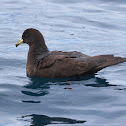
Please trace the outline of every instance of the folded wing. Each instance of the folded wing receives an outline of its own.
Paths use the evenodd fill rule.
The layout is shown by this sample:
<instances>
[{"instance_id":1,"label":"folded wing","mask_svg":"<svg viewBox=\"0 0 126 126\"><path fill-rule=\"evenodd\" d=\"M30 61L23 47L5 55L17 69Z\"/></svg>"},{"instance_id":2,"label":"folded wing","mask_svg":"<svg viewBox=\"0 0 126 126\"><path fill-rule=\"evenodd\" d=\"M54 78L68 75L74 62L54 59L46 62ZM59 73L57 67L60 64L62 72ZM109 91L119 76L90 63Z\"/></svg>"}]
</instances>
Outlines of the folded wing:
<instances>
[{"instance_id":1,"label":"folded wing","mask_svg":"<svg viewBox=\"0 0 126 126\"><path fill-rule=\"evenodd\" d=\"M89 75L93 74L106 67L120 63L125 62L126 60L126 58L116 57L113 56L115 55L102 55L91 57L83 54L79 52L74 51L72 52L68 52L54 51L47 57L39 62L37 66L39 70L43 71L46 74L52 77L66 77L82 75Z\"/></svg>"}]
</instances>

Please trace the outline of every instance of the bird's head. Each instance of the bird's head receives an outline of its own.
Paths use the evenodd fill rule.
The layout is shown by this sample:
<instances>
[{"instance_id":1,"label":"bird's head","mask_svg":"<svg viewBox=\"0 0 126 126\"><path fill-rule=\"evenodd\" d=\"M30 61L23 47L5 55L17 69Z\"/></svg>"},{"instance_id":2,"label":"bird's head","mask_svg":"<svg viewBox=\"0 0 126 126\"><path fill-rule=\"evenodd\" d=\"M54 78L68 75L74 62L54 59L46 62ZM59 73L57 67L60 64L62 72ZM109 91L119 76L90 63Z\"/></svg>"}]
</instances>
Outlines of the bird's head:
<instances>
[{"instance_id":1,"label":"bird's head","mask_svg":"<svg viewBox=\"0 0 126 126\"><path fill-rule=\"evenodd\" d=\"M32 28L28 28L30 29L27 29L23 32L22 37L22 39L18 42L16 43L16 47L20 45L21 44L25 43L29 45L30 46L34 45L37 46L38 44L38 47L41 43L41 45L45 43L43 35L37 30Z\"/></svg>"}]
</instances>

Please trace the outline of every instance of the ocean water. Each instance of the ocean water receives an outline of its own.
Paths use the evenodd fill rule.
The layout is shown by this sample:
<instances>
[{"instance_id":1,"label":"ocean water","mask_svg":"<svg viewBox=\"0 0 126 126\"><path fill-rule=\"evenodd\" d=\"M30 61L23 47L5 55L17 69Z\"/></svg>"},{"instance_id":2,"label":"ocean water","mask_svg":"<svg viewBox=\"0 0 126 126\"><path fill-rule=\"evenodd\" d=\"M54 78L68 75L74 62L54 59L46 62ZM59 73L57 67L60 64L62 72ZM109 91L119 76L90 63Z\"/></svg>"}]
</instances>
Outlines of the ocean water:
<instances>
[{"instance_id":1,"label":"ocean water","mask_svg":"<svg viewBox=\"0 0 126 126\"><path fill-rule=\"evenodd\" d=\"M24 0L20 1L16 0L1 0L0 3L1 7L0 8L0 126L43 126L47 125L52 126L126 126L126 63L123 63L103 69L95 75L79 78L81 79L71 78L63 78L65 79L57 78L53 79L47 78L28 78L26 75L26 65L28 46L24 44L16 48L15 44L21 37L24 30L31 27L40 30L44 36L47 45L50 50L56 50L67 51L76 50L88 55L111 54L118 56L126 57L126 1L122 0L48 0Z\"/></svg>"}]
</instances>

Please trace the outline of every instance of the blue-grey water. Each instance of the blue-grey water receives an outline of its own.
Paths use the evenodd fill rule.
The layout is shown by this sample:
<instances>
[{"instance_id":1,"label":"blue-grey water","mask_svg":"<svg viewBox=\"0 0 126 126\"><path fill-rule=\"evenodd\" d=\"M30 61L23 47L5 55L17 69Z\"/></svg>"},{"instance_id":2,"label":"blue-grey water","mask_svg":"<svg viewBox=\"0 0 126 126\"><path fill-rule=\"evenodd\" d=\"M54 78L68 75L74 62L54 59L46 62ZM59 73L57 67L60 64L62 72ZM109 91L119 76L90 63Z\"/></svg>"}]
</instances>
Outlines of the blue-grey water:
<instances>
[{"instance_id":1,"label":"blue-grey water","mask_svg":"<svg viewBox=\"0 0 126 126\"><path fill-rule=\"evenodd\" d=\"M69 51L74 50L79 51L88 55L111 54L118 56L126 57L126 0L35 0L24 0L20 1L16 0L0 0L0 126L43 126L47 125L52 126L126 126L126 63L122 63L117 65L106 68L95 75L81 78L80 79L72 78L59 79L41 78L28 78L26 75L26 65L28 46L24 44L16 48L15 44L21 37L23 31L28 28L35 28L41 31L44 36L47 45L50 50L56 50Z\"/></svg>"}]
</instances>

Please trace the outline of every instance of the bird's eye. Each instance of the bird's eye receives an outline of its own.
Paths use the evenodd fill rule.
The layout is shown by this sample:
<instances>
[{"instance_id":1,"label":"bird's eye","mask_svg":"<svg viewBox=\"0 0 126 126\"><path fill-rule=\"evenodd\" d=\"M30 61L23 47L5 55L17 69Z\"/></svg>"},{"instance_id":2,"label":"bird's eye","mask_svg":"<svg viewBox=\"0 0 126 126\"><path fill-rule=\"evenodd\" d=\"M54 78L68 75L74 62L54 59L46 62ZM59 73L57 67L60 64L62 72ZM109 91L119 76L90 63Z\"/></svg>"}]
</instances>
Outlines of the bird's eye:
<instances>
[{"instance_id":1,"label":"bird's eye","mask_svg":"<svg viewBox=\"0 0 126 126\"><path fill-rule=\"evenodd\" d=\"M28 35L25 35L24 38L28 38Z\"/></svg>"}]
</instances>

